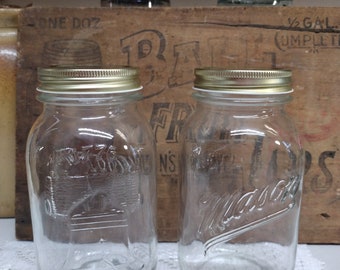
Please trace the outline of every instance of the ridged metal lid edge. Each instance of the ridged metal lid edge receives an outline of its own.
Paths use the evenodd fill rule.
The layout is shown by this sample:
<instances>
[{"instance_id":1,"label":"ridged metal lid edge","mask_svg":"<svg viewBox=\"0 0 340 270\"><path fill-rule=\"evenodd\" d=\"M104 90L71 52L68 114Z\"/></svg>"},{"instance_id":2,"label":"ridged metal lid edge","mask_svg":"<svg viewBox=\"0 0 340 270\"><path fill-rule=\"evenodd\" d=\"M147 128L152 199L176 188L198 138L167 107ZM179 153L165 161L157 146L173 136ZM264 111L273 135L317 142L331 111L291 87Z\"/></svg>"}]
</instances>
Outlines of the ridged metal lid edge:
<instances>
[{"instance_id":1,"label":"ridged metal lid edge","mask_svg":"<svg viewBox=\"0 0 340 270\"><path fill-rule=\"evenodd\" d=\"M288 70L232 70L209 68L200 68L195 70L195 75L194 88L201 90L223 91L239 93L268 94L292 92L291 79L292 72Z\"/></svg>"},{"instance_id":2,"label":"ridged metal lid edge","mask_svg":"<svg viewBox=\"0 0 340 270\"><path fill-rule=\"evenodd\" d=\"M114 67L116 68L104 69L78 68L38 68L38 80L40 84L37 89L42 92L68 92L72 93L77 92L116 92L135 91L141 89L141 84L139 78L139 70L132 67Z\"/></svg>"}]
</instances>

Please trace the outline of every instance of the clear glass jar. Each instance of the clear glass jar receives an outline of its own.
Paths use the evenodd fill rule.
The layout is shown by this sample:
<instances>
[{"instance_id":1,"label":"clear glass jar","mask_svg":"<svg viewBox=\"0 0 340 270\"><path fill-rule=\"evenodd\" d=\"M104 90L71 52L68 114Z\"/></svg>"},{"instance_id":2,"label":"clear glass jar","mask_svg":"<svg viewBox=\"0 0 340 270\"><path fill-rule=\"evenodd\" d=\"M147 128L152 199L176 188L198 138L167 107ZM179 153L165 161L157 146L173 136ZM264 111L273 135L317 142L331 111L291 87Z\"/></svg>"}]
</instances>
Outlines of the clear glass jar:
<instances>
[{"instance_id":1,"label":"clear glass jar","mask_svg":"<svg viewBox=\"0 0 340 270\"><path fill-rule=\"evenodd\" d=\"M263 5L282 6L287 6L292 4L293 2L293 0L219 0L218 3L218 5Z\"/></svg>"},{"instance_id":2,"label":"clear glass jar","mask_svg":"<svg viewBox=\"0 0 340 270\"><path fill-rule=\"evenodd\" d=\"M260 269L283 270L294 269L298 234L298 224L304 166L304 154L295 126L285 112L284 105L291 100L291 72L274 70L241 70L197 69L196 73L194 97L197 101L196 111L189 118L183 130L183 181L181 187L182 196L181 217L181 228L179 246L179 261L182 270L203 269Z\"/></svg>"},{"instance_id":3,"label":"clear glass jar","mask_svg":"<svg viewBox=\"0 0 340 270\"><path fill-rule=\"evenodd\" d=\"M111 269L156 269L156 244L157 246L155 219L156 196L155 169L155 144L148 124L136 109L136 103L141 97L137 69L124 67L111 69L39 69L38 75L40 82L38 100L43 103L43 112L33 125L27 142L26 161L34 240L37 248L38 268L44 270L96 269L100 270Z\"/></svg>"}]
</instances>

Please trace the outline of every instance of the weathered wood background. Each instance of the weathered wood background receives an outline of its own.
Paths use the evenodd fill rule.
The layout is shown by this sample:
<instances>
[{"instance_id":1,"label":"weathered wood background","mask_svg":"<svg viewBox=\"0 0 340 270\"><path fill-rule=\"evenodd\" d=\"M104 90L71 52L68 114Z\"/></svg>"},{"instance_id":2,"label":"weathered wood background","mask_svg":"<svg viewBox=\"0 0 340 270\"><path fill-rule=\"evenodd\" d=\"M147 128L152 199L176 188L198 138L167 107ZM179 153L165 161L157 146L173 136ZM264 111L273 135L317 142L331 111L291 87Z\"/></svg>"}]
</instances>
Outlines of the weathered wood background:
<instances>
[{"instance_id":1,"label":"weathered wood background","mask_svg":"<svg viewBox=\"0 0 340 270\"><path fill-rule=\"evenodd\" d=\"M32 238L24 159L25 143L30 126L41 111L41 105L35 100L36 70L38 66L62 65L75 63L85 66L97 65L107 67L119 64L141 67L145 98L138 106L149 121L157 141L158 169L158 231L160 241L175 241L177 237L179 194L179 150L178 139L183 123L196 106L190 97L194 67L217 66L231 69L258 68L272 68L289 69L293 70L294 99L288 108L300 131L306 151L306 169L300 227L300 242L317 243L340 243L340 152L340 126L338 122L340 110L340 8L325 8L271 7L265 8L247 7L207 8L164 8L66 9L30 8L22 11L19 20L19 54L17 84L17 165L16 233L19 240Z\"/></svg>"}]
</instances>

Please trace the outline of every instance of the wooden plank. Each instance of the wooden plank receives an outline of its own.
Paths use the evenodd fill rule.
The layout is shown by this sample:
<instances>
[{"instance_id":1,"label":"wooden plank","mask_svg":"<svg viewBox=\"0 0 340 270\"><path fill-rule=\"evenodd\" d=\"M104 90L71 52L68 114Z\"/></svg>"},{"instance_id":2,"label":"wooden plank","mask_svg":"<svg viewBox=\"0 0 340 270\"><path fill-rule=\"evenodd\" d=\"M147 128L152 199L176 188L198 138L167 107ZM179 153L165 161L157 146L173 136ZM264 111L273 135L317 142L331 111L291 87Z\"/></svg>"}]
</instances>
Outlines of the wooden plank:
<instances>
[{"instance_id":1,"label":"wooden plank","mask_svg":"<svg viewBox=\"0 0 340 270\"><path fill-rule=\"evenodd\" d=\"M339 138L338 116L340 112L339 102L340 68L340 8L256 7L214 7L208 8L124 8L64 9L32 8L23 10L20 16L18 77L17 84L17 113L18 117L17 140L17 234L19 238L26 239L31 238L24 159L25 142L29 128L42 109L35 99L36 71L37 66L61 65L78 61L72 51L82 51L82 65L96 64L105 67L116 65L130 65L141 67L145 98L138 106L149 121L157 141L158 169L157 177L158 187L158 229L161 241L175 241L177 237L179 194L179 133L186 118L193 111L195 104L191 98L191 90L194 68L206 66L223 66L231 69L244 68L271 68L292 69L295 92L293 102L288 106L288 110L295 120L300 131L307 153L307 167L304 182L304 192L301 214L300 243L340 243L340 225Z\"/></svg>"},{"instance_id":2,"label":"wooden plank","mask_svg":"<svg viewBox=\"0 0 340 270\"><path fill-rule=\"evenodd\" d=\"M100 7L101 5L101 1L99 0L77 0L76 2L72 1L64 0L33 0L33 6L38 7L84 7Z\"/></svg>"},{"instance_id":3,"label":"wooden plank","mask_svg":"<svg viewBox=\"0 0 340 270\"><path fill-rule=\"evenodd\" d=\"M0 217L13 217L15 210L15 149L16 145L15 138L15 129L16 121L15 110L16 88L16 63L17 25L18 9L4 9L0 8L0 66L5 68L1 68L0 73L0 90L1 102L0 113L1 117L0 126L0 201Z\"/></svg>"}]
</instances>

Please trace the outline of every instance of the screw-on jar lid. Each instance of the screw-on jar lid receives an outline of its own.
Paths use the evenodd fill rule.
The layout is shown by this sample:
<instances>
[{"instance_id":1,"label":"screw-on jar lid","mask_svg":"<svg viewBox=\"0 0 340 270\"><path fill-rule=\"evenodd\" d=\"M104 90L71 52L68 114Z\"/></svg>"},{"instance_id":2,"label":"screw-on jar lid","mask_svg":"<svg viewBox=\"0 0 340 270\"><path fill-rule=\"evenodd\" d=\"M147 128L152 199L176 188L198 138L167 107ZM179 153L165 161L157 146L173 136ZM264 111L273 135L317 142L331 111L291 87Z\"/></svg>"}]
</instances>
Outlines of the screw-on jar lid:
<instances>
[{"instance_id":1,"label":"screw-on jar lid","mask_svg":"<svg viewBox=\"0 0 340 270\"><path fill-rule=\"evenodd\" d=\"M242 94L283 94L292 92L291 81L291 71L285 70L232 70L209 68L201 68L195 70L195 76L194 86L195 90L204 91L222 92Z\"/></svg>"},{"instance_id":2,"label":"screw-on jar lid","mask_svg":"<svg viewBox=\"0 0 340 270\"><path fill-rule=\"evenodd\" d=\"M139 77L139 73L138 69L130 67L118 67L110 69L101 69L79 68L38 68L38 79L40 84L37 90L41 92L70 94L79 93L85 94L98 93L117 93L137 91L142 89Z\"/></svg>"}]
</instances>

